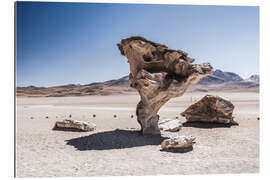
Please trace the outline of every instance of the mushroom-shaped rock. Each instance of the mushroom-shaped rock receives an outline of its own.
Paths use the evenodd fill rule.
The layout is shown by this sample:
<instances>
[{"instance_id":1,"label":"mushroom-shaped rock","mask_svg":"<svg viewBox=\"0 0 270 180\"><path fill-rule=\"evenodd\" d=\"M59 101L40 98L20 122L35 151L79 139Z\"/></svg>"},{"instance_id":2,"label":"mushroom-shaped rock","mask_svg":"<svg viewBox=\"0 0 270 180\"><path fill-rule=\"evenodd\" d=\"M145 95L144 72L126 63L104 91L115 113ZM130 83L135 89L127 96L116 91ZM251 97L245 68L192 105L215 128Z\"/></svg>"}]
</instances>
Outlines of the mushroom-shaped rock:
<instances>
[{"instance_id":1,"label":"mushroom-shaped rock","mask_svg":"<svg viewBox=\"0 0 270 180\"><path fill-rule=\"evenodd\" d=\"M122 40L118 45L118 47L122 55L126 56L130 65L130 73L129 77L131 82L131 87L136 88L141 96L141 100L138 104L136 110L137 120L141 126L141 130L144 135L159 134L160 132L158 125L159 117L157 113L162 106L173 97L181 96L189 87L197 83L202 78L213 73L213 69L209 63L197 64L191 64L195 59L188 57L188 54L181 50L173 50L164 45L147 40L145 38L136 36Z\"/></svg>"},{"instance_id":2,"label":"mushroom-shaped rock","mask_svg":"<svg viewBox=\"0 0 270 180\"><path fill-rule=\"evenodd\" d=\"M238 123L233 120L233 116L232 116L234 108L234 105L229 101L217 96L207 95L202 98L202 99L188 107L185 111L180 114L185 117L187 121L185 122L200 122L217 123L230 124L234 125L238 125Z\"/></svg>"},{"instance_id":3,"label":"mushroom-shaped rock","mask_svg":"<svg viewBox=\"0 0 270 180\"><path fill-rule=\"evenodd\" d=\"M65 130L78 131L82 131L86 132L88 131L92 131L96 129L96 125L93 123L78 121L72 120L68 120L66 119L62 121L58 121L56 122L54 127L53 130Z\"/></svg>"},{"instance_id":4,"label":"mushroom-shaped rock","mask_svg":"<svg viewBox=\"0 0 270 180\"><path fill-rule=\"evenodd\" d=\"M196 138L193 136L175 136L177 137L168 138L170 139L165 139L161 144L162 151L163 150L183 150L187 149L192 148L192 145L194 141Z\"/></svg>"}]
</instances>

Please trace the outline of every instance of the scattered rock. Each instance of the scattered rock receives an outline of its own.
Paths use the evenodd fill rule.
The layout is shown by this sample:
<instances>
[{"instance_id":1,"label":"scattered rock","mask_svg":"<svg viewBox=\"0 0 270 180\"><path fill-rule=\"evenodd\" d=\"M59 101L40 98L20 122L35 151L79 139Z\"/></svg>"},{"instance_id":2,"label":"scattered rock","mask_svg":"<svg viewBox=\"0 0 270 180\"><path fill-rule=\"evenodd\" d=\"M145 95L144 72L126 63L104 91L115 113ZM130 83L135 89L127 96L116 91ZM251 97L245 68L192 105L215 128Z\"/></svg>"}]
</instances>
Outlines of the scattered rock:
<instances>
[{"instance_id":1,"label":"scattered rock","mask_svg":"<svg viewBox=\"0 0 270 180\"><path fill-rule=\"evenodd\" d=\"M88 131L92 131L96 129L96 125L93 123L89 123L80 121L68 120L66 119L62 121L58 121L56 122L54 127L53 130L63 130L80 131L84 131L84 132Z\"/></svg>"},{"instance_id":2,"label":"scattered rock","mask_svg":"<svg viewBox=\"0 0 270 180\"><path fill-rule=\"evenodd\" d=\"M168 138L170 139L165 139L161 144L162 151L163 150L167 151L174 150L192 150L192 145L194 141L196 138L193 136L175 136L177 137Z\"/></svg>"},{"instance_id":3,"label":"scattered rock","mask_svg":"<svg viewBox=\"0 0 270 180\"><path fill-rule=\"evenodd\" d=\"M159 129L165 131L176 132L180 130L182 126L183 126L181 121L178 119L170 120L172 119L166 119L159 121Z\"/></svg>"},{"instance_id":4,"label":"scattered rock","mask_svg":"<svg viewBox=\"0 0 270 180\"><path fill-rule=\"evenodd\" d=\"M159 116L157 113L162 106L173 97L181 96L191 86L197 83L202 78L213 73L213 69L209 63L197 64L191 64L195 59L188 57L187 53L181 50L173 50L164 45L147 40L145 38L136 36L121 40L121 43L117 44L121 54L127 58L130 65L130 73L129 78L131 82L130 86L138 90L142 100L138 103L136 111L137 120L141 127L142 134L146 135L161 134L158 126Z\"/></svg>"},{"instance_id":5,"label":"scattered rock","mask_svg":"<svg viewBox=\"0 0 270 180\"><path fill-rule=\"evenodd\" d=\"M202 99L188 107L185 111L180 114L185 117L188 123L189 122L199 122L216 123L229 124L234 125L238 125L238 124L233 118L232 114L234 109L234 105L229 101L217 96L207 95L202 98Z\"/></svg>"}]
</instances>

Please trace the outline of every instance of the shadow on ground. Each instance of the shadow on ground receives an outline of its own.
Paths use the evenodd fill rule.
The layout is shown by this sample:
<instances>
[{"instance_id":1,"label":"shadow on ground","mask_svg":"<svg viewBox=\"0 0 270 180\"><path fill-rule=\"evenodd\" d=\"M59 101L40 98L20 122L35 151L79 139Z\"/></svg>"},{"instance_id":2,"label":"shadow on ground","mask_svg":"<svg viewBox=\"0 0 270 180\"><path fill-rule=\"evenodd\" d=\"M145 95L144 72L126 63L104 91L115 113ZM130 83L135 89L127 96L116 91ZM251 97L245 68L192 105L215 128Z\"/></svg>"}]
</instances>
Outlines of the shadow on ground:
<instances>
[{"instance_id":1,"label":"shadow on ground","mask_svg":"<svg viewBox=\"0 0 270 180\"><path fill-rule=\"evenodd\" d=\"M53 127L52 130L57 131L65 131L78 132L85 132L87 131L79 130L81 129L71 128L65 128Z\"/></svg>"},{"instance_id":2,"label":"shadow on ground","mask_svg":"<svg viewBox=\"0 0 270 180\"><path fill-rule=\"evenodd\" d=\"M77 138L74 138L66 141L68 146L69 145L73 146L78 150L82 151L89 150L105 150L116 149L129 148L141 146L154 145L160 145L162 141L167 138L160 136L162 135L146 136L141 136L140 131L124 130L115 130L113 131L99 132L91 135Z\"/></svg>"},{"instance_id":3,"label":"shadow on ground","mask_svg":"<svg viewBox=\"0 0 270 180\"><path fill-rule=\"evenodd\" d=\"M190 147L178 149L174 149L164 150L160 150L161 152L165 152L180 153L185 153L189 152L193 150L193 146L190 146Z\"/></svg>"},{"instance_id":4,"label":"shadow on ground","mask_svg":"<svg viewBox=\"0 0 270 180\"><path fill-rule=\"evenodd\" d=\"M231 124L227 124L215 123L199 122L187 122L183 124L184 127L188 127L203 128L229 128L233 125Z\"/></svg>"}]
</instances>

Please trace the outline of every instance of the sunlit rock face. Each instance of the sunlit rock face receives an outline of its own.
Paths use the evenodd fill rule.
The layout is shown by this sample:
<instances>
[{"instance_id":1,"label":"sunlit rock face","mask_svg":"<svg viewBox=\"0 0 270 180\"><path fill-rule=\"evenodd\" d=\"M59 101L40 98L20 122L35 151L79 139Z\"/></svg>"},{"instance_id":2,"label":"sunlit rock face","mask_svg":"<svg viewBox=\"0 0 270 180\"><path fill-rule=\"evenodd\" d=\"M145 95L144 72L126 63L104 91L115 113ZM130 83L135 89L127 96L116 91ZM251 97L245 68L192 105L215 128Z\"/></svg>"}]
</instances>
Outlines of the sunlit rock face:
<instances>
[{"instance_id":1,"label":"sunlit rock face","mask_svg":"<svg viewBox=\"0 0 270 180\"><path fill-rule=\"evenodd\" d=\"M70 120L66 119L62 121L56 121L55 126L54 124L53 130L57 130L74 131L84 131L82 132L94 131L96 129L96 125L94 123L78 121L74 120Z\"/></svg>"},{"instance_id":2,"label":"sunlit rock face","mask_svg":"<svg viewBox=\"0 0 270 180\"><path fill-rule=\"evenodd\" d=\"M131 87L136 88L141 96L141 101L138 103L136 111L137 119L141 127L143 135L159 134L158 122L159 118L158 113L159 109L170 99L174 97L180 96L190 87L198 82L202 78L213 73L213 68L209 63L197 64L192 64L195 59L188 57L188 54L181 50L173 50L164 45L147 40L142 37L130 37L121 41L118 45L121 54L127 58L130 65L130 73L129 77L131 81Z\"/></svg>"},{"instance_id":3,"label":"sunlit rock face","mask_svg":"<svg viewBox=\"0 0 270 180\"><path fill-rule=\"evenodd\" d=\"M183 112L180 114L186 118L186 122L196 122L217 123L234 125L238 125L238 124L234 119L232 115L233 114L234 106L230 101L217 96L207 95L202 98L202 99L195 103L191 105Z\"/></svg>"},{"instance_id":4,"label":"sunlit rock face","mask_svg":"<svg viewBox=\"0 0 270 180\"><path fill-rule=\"evenodd\" d=\"M191 148L190 150L192 150L192 146L196 138L193 136L175 136L177 137L172 137L168 139L165 139L161 144L162 151L163 150L167 151L172 150L189 150L188 148Z\"/></svg>"}]
</instances>

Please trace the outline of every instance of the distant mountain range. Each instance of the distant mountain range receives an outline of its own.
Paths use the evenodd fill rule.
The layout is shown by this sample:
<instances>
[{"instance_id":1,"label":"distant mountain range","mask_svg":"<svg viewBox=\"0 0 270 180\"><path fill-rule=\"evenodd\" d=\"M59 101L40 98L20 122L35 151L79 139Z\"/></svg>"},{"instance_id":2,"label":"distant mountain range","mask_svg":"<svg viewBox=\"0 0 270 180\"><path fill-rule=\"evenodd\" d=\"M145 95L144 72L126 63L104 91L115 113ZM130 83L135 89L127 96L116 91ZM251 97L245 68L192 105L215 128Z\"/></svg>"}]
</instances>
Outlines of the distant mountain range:
<instances>
[{"instance_id":1,"label":"distant mountain range","mask_svg":"<svg viewBox=\"0 0 270 180\"><path fill-rule=\"evenodd\" d=\"M206 77L202 79L201 80L198 84L204 85L213 84L218 84L228 82L237 82L245 80L237 74L232 72L224 72L220 70L216 70L213 74Z\"/></svg>"},{"instance_id":2,"label":"distant mountain range","mask_svg":"<svg viewBox=\"0 0 270 180\"><path fill-rule=\"evenodd\" d=\"M254 75L250 76L247 80L247 81L259 83L260 79L259 75Z\"/></svg>"},{"instance_id":3,"label":"distant mountain range","mask_svg":"<svg viewBox=\"0 0 270 180\"><path fill-rule=\"evenodd\" d=\"M124 94L132 94L136 93L136 90L130 87L130 81L128 75L121 78L116 80L111 80L103 82L99 82L83 85L78 85L72 84L60 86L55 86L46 88L44 87L37 87L33 86L23 87L16 87L16 96L29 97L51 97L74 96L101 95ZM208 76L204 78L188 91L196 92L201 91L201 92L216 91L248 91L259 92L259 75L251 75L248 79L244 79L237 74L232 72L224 72L220 70L216 70L213 74Z\"/></svg>"},{"instance_id":4,"label":"distant mountain range","mask_svg":"<svg viewBox=\"0 0 270 180\"><path fill-rule=\"evenodd\" d=\"M192 89L194 91L253 91L258 92L259 90L259 75L253 75L251 76L247 79L243 79L242 77L235 73L231 72L224 72L220 70L216 70L213 74L206 77L200 80L200 82L195 85Z\"/></svg>"}]
</instances>

